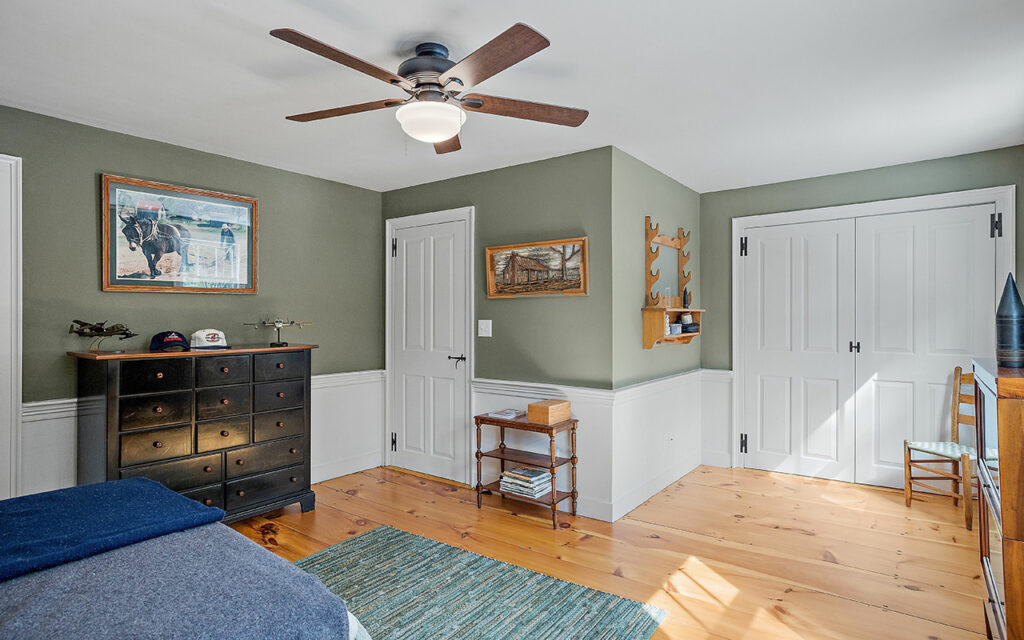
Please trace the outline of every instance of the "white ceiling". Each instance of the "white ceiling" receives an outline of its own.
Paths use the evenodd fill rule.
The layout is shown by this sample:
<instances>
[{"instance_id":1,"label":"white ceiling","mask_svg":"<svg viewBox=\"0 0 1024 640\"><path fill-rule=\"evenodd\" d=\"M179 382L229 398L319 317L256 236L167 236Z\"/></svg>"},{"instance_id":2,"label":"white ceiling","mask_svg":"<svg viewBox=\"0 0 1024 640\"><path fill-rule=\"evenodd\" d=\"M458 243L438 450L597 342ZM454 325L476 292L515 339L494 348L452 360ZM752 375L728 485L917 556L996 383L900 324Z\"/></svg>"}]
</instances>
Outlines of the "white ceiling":
<instances>
[{"instance_id":1,"label":"white ceiling","mask_svg":"<svg viewBox=\"0 0 1024 640\"><path fill-rule=\"evenodd\" d=\"M387 190L612 144L700 192L876 167L1024 143L1024 3L1019 0L601 0L517 0L513 2L335 0L0 0L0 103L106 128L374 189ZM443 156L403 135L390 109L306 124L284 121L284 115L403 95L395 88L270 37L271 28L292 27L393 71L417 41L436 38L449 46L456 61L519 20L531 25L551 39L551 47L479 85L479 92L590 109L590 119L577 129L470 113L462 134L463 150Z\"/></svg>"}]
</instances>

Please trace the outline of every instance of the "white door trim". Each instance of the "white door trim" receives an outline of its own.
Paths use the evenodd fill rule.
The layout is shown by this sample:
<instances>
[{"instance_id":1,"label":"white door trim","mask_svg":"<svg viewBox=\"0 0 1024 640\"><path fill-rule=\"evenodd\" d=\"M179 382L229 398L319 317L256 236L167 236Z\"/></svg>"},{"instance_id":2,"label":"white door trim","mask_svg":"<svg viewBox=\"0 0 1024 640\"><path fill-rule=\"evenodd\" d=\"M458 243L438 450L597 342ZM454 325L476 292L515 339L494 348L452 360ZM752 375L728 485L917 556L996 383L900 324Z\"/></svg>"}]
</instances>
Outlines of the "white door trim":
<instances>
[{"instance_id":1,"label":"white door trim","mask_svg":"<svg viewBox=\"0 0 1024 640\"><path fill-rule=\"evenodd\" d=\"M454 209L406 216L386 220L385 235L385 283L386 287L385 302L385 424L381 435L383 456L381 461L384 466L391 463L391 452L388 434L392 431L393 409L391 400L393 363L392 308L392 242L398 229L403 229L459 221L464 221L467 226L466 242L467 296L467 308L465 332L468 352L468 368L466 379L466 417L472 416L472 382L475 371L475 345L473 329L475 314L475 231L475 207L470 206ZM472 464L467 456L463 483L469 484ZM471 443L467 424L467 452L475 452L475 446Z\"/></svg>"},{"instance_id":2,"label":"white door trim","mask_svg":"<svg viewBox=\"0 0 1024 640\"><path fill-rule=\"evenodd\" d=\"M3 364L10 367L11 376L9 388L5 390L11 394L12 401L10 415L0 417L10 423L10 460L5 462L5 466L9 466L9 479L12 497L20 495L21 439L22 365L22 158L0 154L0 162L11 166L11 218L0 222L8 236L7 250L12 279L10 303L10 318L4 319L11 323L12 330L11 343L11 362Z\"/></svg>"},{"instance_id":3,"label":"white door trim","mask_svg":"<svg viewBox=\"0 0 1024 640\"><path fill-rule=\"evenodd\" d=\"M995 187L904 198L739 217L732 219L731 251L732 287L732 367L734 372L732 441L731 464L735 467L746 466L739 450L739 435L745 423L742 404L743 392L743 377L740 373L744 364L740 309L743 296L739 247L740 238L750 228L921 211L987 204L993 204L993 212L1002 214L1002 235L996 239L996 257L997 273L1015 272L1015 227L1016 217L1015 184ZM996 277L996 301L1005 278Z\"/></svg>"}]
</instances>

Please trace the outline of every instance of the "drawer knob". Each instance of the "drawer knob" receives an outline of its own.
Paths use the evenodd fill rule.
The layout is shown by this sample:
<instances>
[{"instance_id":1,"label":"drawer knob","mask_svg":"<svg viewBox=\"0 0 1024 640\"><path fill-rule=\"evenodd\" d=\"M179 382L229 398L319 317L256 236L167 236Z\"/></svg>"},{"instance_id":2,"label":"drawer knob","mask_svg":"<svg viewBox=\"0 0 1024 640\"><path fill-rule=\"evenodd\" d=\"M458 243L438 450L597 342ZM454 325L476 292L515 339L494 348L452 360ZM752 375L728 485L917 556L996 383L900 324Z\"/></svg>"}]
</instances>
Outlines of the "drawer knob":
<instances>
[{"instance_id":1,"label":"drawer knob","mask_svg":"<svg viewBox=\"0 0 1024 640\"><path fill-rule=\"evenodd\" d=\"M203 468L203 471L207 473L211 473L213 471L213 467L208 465Z\"/></svg>"},{"instance_id":2,"label":"drawer knob","mask_svg":"<svg viewBox=\"0 0 1024 640\"><path fill-rule=\"evenodd\" d=\"M153 409L154 413L161 414L164 412L163 408L159 406L155 406Z\"/></svg>"},{"instance_id":3,"label":"drawer knob","mask_svg":"<svg viewBox=\"0 0 1024 640\"><path fill-rule=\"evenodd\" d=\"M156 448L161 448L165 445L161 442L163 441L155 441L152 445Z\"/></svg>"},{"instance_id":4,"label":"drawer knob","mask_svg":"<svg viewBox=\"0 0 1024 640\"><path fill-rule=\"evenodd\" d=\"M281 362L280 362L276 364L276 368L279 369L284 369L285 367L285 363Z\"/></svg>"},{"instance_id":5,"label":"drawer knob","mask_svg":"<svg viewBox=\"0 0 1024 640\"><path fill-rule=\"evenodd\" d=\"M229 368L227 367L222 367L221 370L222 373L229 373Z\"/></svg>"},{"instance_id":6,"label":"drawer knob","mask_svg":"<svg viewBox=\"0 0 1024 640\"><path fill-rule=\"evenodd\" d=\"M298 478L293 476L291 477L290 478L290 482L295 483L299 482L298 481Z\"/></svg>"},{"instance_id":7,"label":"drawer knob","mask_svg":"<svg viewBox=\"0 0 1024 640\"><path fill-rule=\"evenodd\" d=\"M245 495L245 491L243 490L240 490L236 492L239 497L244 497Z\"/></svg>"},{"instance_id":8,"label":"drawer knob","mask_svg":"<svg viewBox=\"0 0 1024 640\"><path fill-rule=\"evenodd\" d=\"M230 404L230 400L226 398L225 398L220 401L222 405L228 405Z\"/></svg>"},{"instance_id":9,"label":"drawer knob","mask_svg":"<svg viewBox=\"0 0 1024 640\"><path fill-rule=\"evenodd\" d=\"M286 425L285 424L283 421L279 421L275 423L277 427L282 428Z\"/></svg>"},{"instance_id":10,"label":"drawer knob","mask_svg":"<svg viewBox=\"0 0 1024 640\"><path fill-rule=\"evenodd\" d=\"M210 506L213 504L213 500L209 498L207 498L203 500L203 504L207 505L205 506Z\"/></svg>"},{"instance_id":11,"label":"drawer knob","mask_svg":"<svg viewBox=\"0 0 1024 640\"><path fill-rule=\"evenodd\" d=\"M237 459L236 461L236 465L243 466L245 463L244 459Z\"/></svg>"},{"instance_id":12,"label":"drawer knob","mask_svg":"<svg viewBox=\"0 0 1024 640\"><path fill-rule=\"evenodd\" d=\"M158 379L163 379L164 377L164 373L162 372L157 372L154 376Z\"/></svg>"},{"instance_id":13,"label":"drawer knob","mask_svg":"<svg viewBox=\"0 0 1024 640\"><path fill-rule=\"evenodd\" d=\"M298 451L295 447L289 449L289 453L292 454L297 454L298 452Z\"/></svg>"},{"instance_id":14,"label":"drawer knob","mask_svg":"<svg viewBox=\"0 0 1024 640\"><path fill-rule=\"evenodd\" d=\"M285 393L283 392L277 392L276 395L279 398L283 398L285 397Z\"/></svg>"},{"instance_id":15,"label":"drawer knob","mask_svg":"<svg viewBox=\"0 0 1024 640\"><path fill-rule=\"evenodd\" d=\"M223 437L228 437L230 434L231 433L227 430L222 430L219 434Z\"/></svg>"}]
</instances>

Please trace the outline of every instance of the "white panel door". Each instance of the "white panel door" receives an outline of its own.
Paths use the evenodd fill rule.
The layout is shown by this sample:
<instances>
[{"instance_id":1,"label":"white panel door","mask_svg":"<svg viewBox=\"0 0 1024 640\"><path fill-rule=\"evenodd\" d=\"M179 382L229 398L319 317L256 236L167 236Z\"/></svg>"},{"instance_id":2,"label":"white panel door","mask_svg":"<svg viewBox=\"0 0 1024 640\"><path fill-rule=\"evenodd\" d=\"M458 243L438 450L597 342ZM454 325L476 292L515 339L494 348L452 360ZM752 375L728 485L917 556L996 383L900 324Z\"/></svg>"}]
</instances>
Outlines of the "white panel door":
<instances>
[{"instance_id":1,"label":"white panel door","mask_svg":"<svg viewBox=\"0 0 1024 640\"><path fill-rule=\"evenodd\" d=\"M854 479L854 360L848 345L854 334L854 220L837 220L752 229L748 232L748 254L743 260L743 306L744 366L741 372L747 451L744 463L747 467L849 481Z\"/></svg>"},{"instance_id":2,"label":"white panel door","mask_svg":"<svg viewBox=\"0 0 1024 640\"><path fill-rule=\"evenodd\" d=\"M391 302L393 364L391 373L392 465L465 483L468 464L467 441L467 393L468 371L467 348L468 278L466 248L467 225L465 220L396 229L396 253L392 267Z\"/></svg>"},{"instance_id":3,"label":"white panel door","mask_svg":"<svg viewBox=\"0 0 1024 640\"><path fill-rule=\"evenodd\" d=\"M995 240L990 237L990 215L993 209L991 204L857 218L857 336L861 349L857 357L857 462L856 481L860 483L903 487L903 440L949 440L953 367L959 365L969 371L972 357L994 357L994 318L996 282Z\"/></svg>"}]
</instances>

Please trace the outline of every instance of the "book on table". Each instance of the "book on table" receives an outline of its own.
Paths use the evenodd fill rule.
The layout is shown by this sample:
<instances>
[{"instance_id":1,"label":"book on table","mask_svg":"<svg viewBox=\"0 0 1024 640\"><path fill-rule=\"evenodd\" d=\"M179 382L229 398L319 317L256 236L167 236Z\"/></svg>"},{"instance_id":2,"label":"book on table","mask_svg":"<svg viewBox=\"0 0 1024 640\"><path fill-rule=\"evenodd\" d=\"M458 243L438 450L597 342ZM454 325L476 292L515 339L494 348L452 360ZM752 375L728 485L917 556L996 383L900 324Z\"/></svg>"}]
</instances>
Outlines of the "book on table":
<instances>
[{"instance_id":1,"label":"book on table","mask_svg":"<svg viewBox=\"0 0 1024 640\"><path fill-rule=\"evenodd\" d=\"M524 467L518 467L503 472L503 476L505 476L526 482L533 483L541 481L545 479L550 481L550 471L538 468Z\"/></svg>"},{"instance_id":2,"label":"book on table","mask_svg":"<svg viewBox=\"0 0 1024 640\"><path fill-rule=\"evenodd\" d=\"M516 485L511 485L504 482L500 483L500 492L536 499L539 499L551 492L550 485L543 487L539 487L533 490Z\"/></svg>"}]
</instances>

